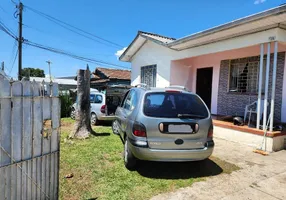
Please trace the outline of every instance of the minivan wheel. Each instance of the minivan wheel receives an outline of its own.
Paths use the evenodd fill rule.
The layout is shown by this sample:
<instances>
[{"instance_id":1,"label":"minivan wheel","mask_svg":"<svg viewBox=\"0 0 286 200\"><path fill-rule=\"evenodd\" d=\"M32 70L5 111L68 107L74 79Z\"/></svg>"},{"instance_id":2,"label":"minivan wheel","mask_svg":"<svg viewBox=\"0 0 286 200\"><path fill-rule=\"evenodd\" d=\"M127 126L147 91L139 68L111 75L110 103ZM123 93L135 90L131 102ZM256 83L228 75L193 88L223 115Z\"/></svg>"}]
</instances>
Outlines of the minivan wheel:
<instances>
[{"instance_id":1,"label":"minivan wheel","mask_svg":"<svg viewBox=\"0 0 286 200\"><path fill-rule=\"evenodd\" d=\"M124 161L125 167L129 170L134 170L136 165L136 159L130 150L127 139L125 139L124 148Z\"/></svg>"},{"instance_id":2,"label":"minivan wheel","mask_svg":"<svg viewBox=\"0 0 286 200\"><path fill-rule=\"evenodd\" d=\"M97 117L95 113L92 113L91 116L91 124L93 125L97 125L98 121Z\"/></svg>"},{"instance_id":3,"label":"minivan wheel","mask_svg":"<svg viewBox=\"0 0 286 200\"><path fill-rule=\"evenodd\" d=\"M116 120L115 119L112 123L112 130L114 134L119 135L118 125Z\"/></svg>"}]
</instances>

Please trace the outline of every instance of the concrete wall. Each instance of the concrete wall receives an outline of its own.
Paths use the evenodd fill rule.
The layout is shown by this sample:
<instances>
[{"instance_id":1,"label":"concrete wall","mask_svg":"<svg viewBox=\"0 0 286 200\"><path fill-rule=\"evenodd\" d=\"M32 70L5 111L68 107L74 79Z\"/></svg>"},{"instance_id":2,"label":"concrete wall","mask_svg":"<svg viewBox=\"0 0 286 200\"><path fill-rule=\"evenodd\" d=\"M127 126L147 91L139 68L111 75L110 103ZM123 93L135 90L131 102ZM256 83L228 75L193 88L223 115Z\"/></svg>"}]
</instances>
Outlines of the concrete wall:
<instances>
[{"instance_id":1,"label":"concrete wall","mask_svg":"<svg viewBox=\"0 0 286 200\"><path fill-rule=\"evenodd\" d=\"M280 136L272 138L268 137L266 137L262 147L263 137L263 136L248 133L235 130L231 129L214 126L214 137L215 137L238 143L243 144L254 147L255 148L259 148L263 147L263 150L265 150L269 152L277 151L281 150L285 148L285 144L286 136Z\"/></svg>"},{"instance_id":2,"label":"concrete wall","mask_svg":"<svg viewBox=\"0 0 286 200\"><path fill-rule=\"evenodd\" d=\"M147 41L141 48L134 56L131 63L132 68L131 77L131 84L134 85L139 84L141 81L140 75L141 71L140 70L142 66L151 65L157 65L157 74L156 87L164 87L169 86L170 82L170 78L171 60L173 59L174 53L175 55L174 50L172 50L157 44L151 41Z\"/></svg>"}]
</instances>

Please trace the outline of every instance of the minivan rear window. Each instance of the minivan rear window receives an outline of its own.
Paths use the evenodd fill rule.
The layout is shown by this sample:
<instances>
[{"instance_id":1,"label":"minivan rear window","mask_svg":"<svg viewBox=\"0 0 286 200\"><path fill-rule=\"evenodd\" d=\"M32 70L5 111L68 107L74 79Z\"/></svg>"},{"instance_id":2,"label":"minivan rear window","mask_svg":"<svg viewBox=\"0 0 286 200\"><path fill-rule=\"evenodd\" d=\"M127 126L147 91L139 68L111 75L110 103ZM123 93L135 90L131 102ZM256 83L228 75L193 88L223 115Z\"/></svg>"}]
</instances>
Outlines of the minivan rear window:
<instances>
[{"instance_id":1,"label":"minivan rear window","mask_svg":"<svg viewBox=\"0 0 286 200\"><path fill-rule=\"evenodd\" d=\"M164 118L197 118L202 119L208 117L208 111L206 107L202 101L197 95L185 93L177 92L157 92L155 93L148 93L145 95L143 111L146 116Z\"/></svg>"}]
</instances>

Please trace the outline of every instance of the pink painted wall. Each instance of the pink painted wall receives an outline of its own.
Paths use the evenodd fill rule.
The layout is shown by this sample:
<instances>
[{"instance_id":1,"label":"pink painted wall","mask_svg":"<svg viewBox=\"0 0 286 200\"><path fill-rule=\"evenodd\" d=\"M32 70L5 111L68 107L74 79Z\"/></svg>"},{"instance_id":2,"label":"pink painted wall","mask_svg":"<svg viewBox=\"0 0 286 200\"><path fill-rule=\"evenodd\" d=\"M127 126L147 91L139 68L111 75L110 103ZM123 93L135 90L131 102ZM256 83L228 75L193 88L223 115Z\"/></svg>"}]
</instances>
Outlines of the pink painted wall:
<instances>
[{"instance_id":1,"label":"pink painted wall","mask_svg":"<svg viewBox=\"0 0 286 200\"><path fill-rule=\"evenodd\" d=\"M241 58L260 55L260 45L255 46L222 52L184 59L177 61L172 61L171 65L171 69L170 84L184 85L186 87L192 92L196 92L196 70L199 68L213 67L212 93L211 114L217 114L217 106L218 92L219 80L220 64L221 60ZM278 51L282 52L286 51L286 44L280 44L279 42ZM268 46L264 45L264 53L267 54L267 47ZM273 53L274 45L272 44L271 48L271 52ZM286 94L285 95L282 97L286 97ZM286 93L286 90L284 89L285 93ZM285 76L284 79L286 81Z\"/></svg>"}]
</instances>

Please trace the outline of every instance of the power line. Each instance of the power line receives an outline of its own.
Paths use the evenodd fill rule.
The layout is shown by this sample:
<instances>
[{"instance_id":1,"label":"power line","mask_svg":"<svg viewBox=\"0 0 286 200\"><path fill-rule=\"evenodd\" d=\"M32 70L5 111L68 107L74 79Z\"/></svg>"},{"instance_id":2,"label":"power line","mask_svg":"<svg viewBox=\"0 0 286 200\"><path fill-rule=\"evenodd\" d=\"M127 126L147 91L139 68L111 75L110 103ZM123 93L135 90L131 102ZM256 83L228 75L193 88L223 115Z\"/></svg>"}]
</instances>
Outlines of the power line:
<instances>
[{"instance_id":1,"label":"power line","mask_svg":"<svg viewBox=\"0 0 286 200\"><path fill-rule=\"evenodd\" d=\"M17 46L17 40L15 40L14 43L11 54L10 63L11 64L14 57L13 55L14 55L17 50L16 48Z\"/></svg>"},{"instance_id":2,"label":"power line","mask_svg":"<svg viewBox=\"0 0 286 200\"><path fill-rule=\"evenodd\" d=\"M81 56L62 50L35 43L31 42L27 40L24 40L24 44L45 50L59 54L68 56L73 58L91 63L99 64L100 65L104 65L110 67L110 66L117 67L125 69L130 69L130 68L112 63L107 62L102 60L98 60ZM14 33L12 32L0 21L0 29L16 40L18 40ZM18 52L17 53L18 55Z\"/></svg>"},{"instance_id":3,"label":"power line","mask_svg":"<svg viewBox=\"0 0 286 200\"><path fill-rule=\"evenodd\" d=\"M111 41L98 36L94 34L88 32L82 29L76 27L68 23L62 21L56 18L42 12L32 8L28 6L24 6L27 8L37 14L41 16L46 18L47 19L72 32L87 38L100 43L103 44L107 45L106 43L108 43L116 46L122 48L123 46ZM104 43L100 41L93 39L96 38L101 40L105 42L107 42L105 43ZM78 31L75 31L76 30ZM93 37L95 38L92 38Z\"/></svg>"},{"instance_id":4,"label":"power line","mask_svg":"<svg viewBox=\"0 0 286 200\"><path fill-rule=\"evenodd\" d=\"M3 8L0 4L0 9L7 14L10 14Z\"/></svg>"},{"instance_id":5,"label":"power line","mask_svg":"<svg viewBox=\"0 0 286 200\"><path fill-rule=\"evenodd\" d=\"M32 42L26 40L25 39L24 44L35 47L41 49L49 51L55 53L71 57L75 59L76 59L87 62L101 65L105 65L109 67L111 66L119 68L127 69L131 69L130 68L123 66L108 62L102 60L98 60L81 56L59 49L55 49L57 48L50 47L40 44Z\"/></svg>"},{"instance_id":6,"label":"power line","mask_svg":"<svg viewBox=\"0 0 286 200\"><path fill-rule=\"evenodd\" d=\"M80 46L79 45L79 44L76 43L72 41L68 40L65 40L67 39L60 36L55 35L48 33L48 32L41 29L36 28L30 25L24 24L23 25L23 26L29 29L34 30L43 34L48 35L55 38L63 40L63 39L68 42L74 45ZM114 54L92 54L98 56L109 57L114 56ZM86 46L80 45L81 46L81 47L91 49Z\"/></svg>"},{"instance_id":7,"label":"power line","mask_svg":"<svg viewBox=\"0 0 286 200\"><path fill-rule=\"evenodd\" d=\"M1 30L10 36L15 39L17 39L17 38L13 32L13 31L10 30L1 20L0 18L0 30Z\"/></svg>"},{"instance_id":8,"label":"power line","mask_svg":"<svg viewBox=\"0 0 286 200\"><path fill-rule=\"evenodd\" d=\"M9 71L9 77L10 75L10 74L12 71L15 64L16 59L18 55L18 50L17 50L13 61L11 69Z\"/></svg>"},{"instance_id":9,"label":"power line","mask_svg":"<svg viewBox=\"0 0 286 200\"><path fill-rule=\"evenodd\" d=\"M11 0L12 3L16 5L18 4L13 0Z\"/></svg>"}]
</instances>

